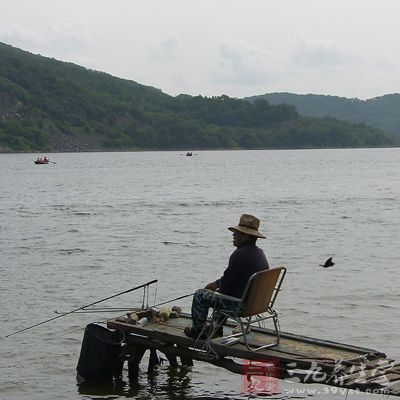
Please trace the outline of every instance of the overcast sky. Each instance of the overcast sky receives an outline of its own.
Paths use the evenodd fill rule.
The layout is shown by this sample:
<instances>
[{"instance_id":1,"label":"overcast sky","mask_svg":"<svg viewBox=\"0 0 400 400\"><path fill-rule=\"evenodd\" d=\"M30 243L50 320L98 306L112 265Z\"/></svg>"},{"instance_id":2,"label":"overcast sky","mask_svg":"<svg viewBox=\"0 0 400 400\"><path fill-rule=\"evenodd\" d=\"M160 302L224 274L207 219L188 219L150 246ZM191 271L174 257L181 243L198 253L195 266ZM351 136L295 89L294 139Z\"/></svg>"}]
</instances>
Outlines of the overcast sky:
<instances>
[{"instance_id":1,"label":"overcast sky","mask_svg":"<svg viewBox=\"0 0 400 400\"><path fill-rule=\"evenodd\" d=\"M185 93L193 95L242 97L273 92L283 92L326 94L366 99L400 91L400 0L112 0L0 0L0 41L28 51L102 71L143 84L154 86L171 95Z\"/></svg>"}]
</instances>

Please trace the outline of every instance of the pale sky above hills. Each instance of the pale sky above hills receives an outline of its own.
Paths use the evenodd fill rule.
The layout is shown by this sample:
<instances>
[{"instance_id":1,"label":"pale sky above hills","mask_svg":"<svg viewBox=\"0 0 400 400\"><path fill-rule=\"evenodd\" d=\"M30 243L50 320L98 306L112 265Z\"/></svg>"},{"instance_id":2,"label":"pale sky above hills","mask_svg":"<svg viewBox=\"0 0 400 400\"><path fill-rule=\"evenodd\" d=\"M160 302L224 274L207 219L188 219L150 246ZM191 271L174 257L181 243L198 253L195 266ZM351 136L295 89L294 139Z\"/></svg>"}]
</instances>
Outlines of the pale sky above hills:
<instances>
[{"instance_id":1,"label":"pale sky above hills","mask_svg":"<svg viewBox=\"0 0 400 400\"><path fill-rule=\"evenodd\" d=\"M77 64L158 88L171 95L184 94L211 96L225 94L234 98L279 91L336 95L348 97L369 98L400 91L400 0L144 0L33 0L0 0L0 41L34 53Z\"/></svg>"}]
</instances>

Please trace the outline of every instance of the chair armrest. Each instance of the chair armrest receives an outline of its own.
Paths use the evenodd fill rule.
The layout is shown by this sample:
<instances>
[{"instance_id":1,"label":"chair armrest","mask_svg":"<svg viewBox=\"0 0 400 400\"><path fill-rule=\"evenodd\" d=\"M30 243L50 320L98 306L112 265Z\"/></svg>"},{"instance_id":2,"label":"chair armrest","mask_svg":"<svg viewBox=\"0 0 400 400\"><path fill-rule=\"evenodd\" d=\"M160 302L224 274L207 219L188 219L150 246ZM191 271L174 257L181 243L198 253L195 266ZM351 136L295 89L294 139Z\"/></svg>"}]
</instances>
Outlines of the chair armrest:
<instances>
[{"instance_id":1,"label":"chair armrest","mask_svg":"<svg viewBox=\"0 0 400 400\"><path fill-rule=\"evenodd\" d=\"M215 297L222 299L233 301L240 303L242 300L239 298L238 298L231 296L227 295L217 292L214 293Z\"/></svg>"}]
</instances>

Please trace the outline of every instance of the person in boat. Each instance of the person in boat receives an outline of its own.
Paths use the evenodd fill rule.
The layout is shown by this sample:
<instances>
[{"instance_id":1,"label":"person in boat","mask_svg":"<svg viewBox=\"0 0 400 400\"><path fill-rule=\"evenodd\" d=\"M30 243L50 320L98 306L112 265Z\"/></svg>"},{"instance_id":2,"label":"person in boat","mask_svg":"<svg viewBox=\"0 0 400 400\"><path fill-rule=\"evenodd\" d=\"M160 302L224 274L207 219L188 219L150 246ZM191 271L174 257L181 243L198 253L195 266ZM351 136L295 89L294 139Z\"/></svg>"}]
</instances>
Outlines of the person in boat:
<instances>
[{"instance_id":1,"label":"person in boat","mask_svg":"<svg viewBox=\"0 0 400 400\"><path fill-rule=\"evenodd\" d=\"M47 156L45 156L43 161L46 162L49 160L45 157Z\"/></svg>"},{"instance_id":2,"label":"person in boat","mask_svg":"<svg viewBox=\"0 0 400 400\"><path fill-rule=\"evenodd\" d=\"M206 337L207 333L205 326L209 308L217 308L235 310L237 306L236 302L228 300L216 298L215 293L217 291L223 294L237 298L241 298L249 278L255 273L264 270L269 269L269 265L263 250L256 245L257 238L265 238L265 236L258 231L260 223L259 219L253 215L243 214L240 218L239 225L228 227L229 230L233 232L233 245L237 248L231 255L229 259L228 265L221 278L206 285L204 289L200 289L195 292L192 303L192 326L185 328L184 332L186 336L193 338L197 338L201 336ZM222 326L216 333L217 336L222 336Z\"/></svg>"}]
</instances>

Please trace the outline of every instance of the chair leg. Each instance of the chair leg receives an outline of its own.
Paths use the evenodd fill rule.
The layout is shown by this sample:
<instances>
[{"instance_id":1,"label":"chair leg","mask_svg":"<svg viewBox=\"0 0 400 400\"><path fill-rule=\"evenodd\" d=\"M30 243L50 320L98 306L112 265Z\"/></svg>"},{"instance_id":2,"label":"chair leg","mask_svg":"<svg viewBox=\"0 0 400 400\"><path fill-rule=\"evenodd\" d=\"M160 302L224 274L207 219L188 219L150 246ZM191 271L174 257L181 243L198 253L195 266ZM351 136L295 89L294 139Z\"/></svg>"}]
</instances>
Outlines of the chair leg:
<instances>
[{"instance_id":1,"label":"chair leg","mask_svg":"<svg viewBox=\"0 0 400 400\"><path fill-rule=\"evenodd\" d=\"M209 330L208 338L212 338L219 328L223 326L228 318L229 317L220 314L217 309L214 309L210 319Z\"/></svg>"},{"instance_id":2,"label":"chair leg","mask_svg":"<svg viewBox=\"0 0 400 400\"><path fill-rule=\"evenodd\" d=\"M245 345L248 350L253 352L273 347L279 344L280 340L280 330L278 317L275 313L272 317L275 329L276 339L274 342L269 344L253 348L249 346L247 335L250 330L250 320L246 323L241 322L242 333L244 337L244 339ZM246 330L242 327L246 324Z\"/></svg>"},{"instance_id":3,"label":"chair leg","mask_svg":"<svg viewBox=\"0 0 400 400\"><path fill-rule=\"evenodd\" d=\"M228 318L227 315L220 319L220 315L216 309L214 309L213 313L210 319L209 331L207 333L207 337L204 344L203 348L207 353L212 354L218 359L219 357L217 353L215 351L212 346L211 339L212 341L213 337L219 328L223 326L225 322Z\"/></svg>"},{"instance_id":4,"label":"chair leg","mask_svg":"<svg viewBox=\"0 0 400 400\"><path fill-rule=\"evenodd\" d=\"M278 316L274 316L273 318L274 328L275 326L275 331L277 339L276 341L278 345L280 341L280 328L279 323Z\"/></svg>"},{"instance_id":5,"label":"chair leg","mask_svg":"<svg viewBox=\"0 0 400 400\"><path fill-rule=\"evenodd\" d=\"M250 333L252 320L250 316L242 319L235 319L235 321L239 323L241 328L241 332L240 333L224 336L226 339L243 336L244 343L247 349L253 352L272 347L278 345L280 341L280 329L278 317L277 313L273 309L268 318L272 318L275 330L276 340L272 343L265 345L257 347L251 347L251 346L248 340L248 334ZM215 309L211 317L210 325L211 329L208 333L208 336L206 340L205 347L208 351L214 353L212 349L211 340L218 328L222 326L225 322L228 317L226 316L221 320L219 322L219 313Z\"/></svg>"}]
</instances>

